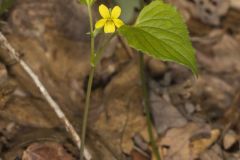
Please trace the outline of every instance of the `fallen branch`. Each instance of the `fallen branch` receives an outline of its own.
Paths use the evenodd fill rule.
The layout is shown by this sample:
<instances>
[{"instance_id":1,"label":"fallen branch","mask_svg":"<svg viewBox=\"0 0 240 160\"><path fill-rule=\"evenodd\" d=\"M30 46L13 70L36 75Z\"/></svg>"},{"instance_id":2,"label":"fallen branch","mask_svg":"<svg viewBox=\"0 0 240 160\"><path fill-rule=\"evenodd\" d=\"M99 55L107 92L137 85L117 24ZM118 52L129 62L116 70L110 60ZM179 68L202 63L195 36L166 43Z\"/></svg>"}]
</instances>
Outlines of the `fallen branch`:
<instances>
[{"instance_id":1,"label":"fallen branch","mask_svg":"<svg viewBox=\"0 0 240 160\"><path fill-rule=\"evenodd\" d=\"M74 141L79 149L81 148L81 140L76 131L67 118L63 112L60 107L53 99L50 95L47 90L41 82L38 77L32 70L26 62L19 58L19 55L15 50L9 43L3 34L0 31L0 45L3 49L7 49L7 50L12 58L17 61L20 65L31 78L35 84L37 86L44 97L49 104L50 106L55 112L60 119L64 124L66 129L71 135ZM83 153L86 160L91 160L92 158L92 157L87 149L84 149L84 153Z\"/></svg>"}]
</instances>

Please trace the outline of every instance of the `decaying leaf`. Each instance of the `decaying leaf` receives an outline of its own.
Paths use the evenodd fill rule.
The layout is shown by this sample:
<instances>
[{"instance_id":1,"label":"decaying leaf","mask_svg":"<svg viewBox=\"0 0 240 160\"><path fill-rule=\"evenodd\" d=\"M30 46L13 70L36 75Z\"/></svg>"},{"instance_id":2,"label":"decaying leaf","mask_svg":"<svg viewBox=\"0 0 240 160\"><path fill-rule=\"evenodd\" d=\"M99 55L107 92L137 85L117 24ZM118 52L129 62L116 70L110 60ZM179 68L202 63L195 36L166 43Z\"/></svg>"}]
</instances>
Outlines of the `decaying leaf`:
<instances>
[{"instance_id":1,"label":"decaying leaf","mask_svg":"<svg viewBox=\"0 0 240 160\"><path fill-rule=\"evenodd\" d=\"M40 127L44 127L51 128L51 127L59 125L60 122L56 116L48 106L44 102L39 100L35 100L33 101L27 98L24 98L16 97L11 99L11 100L4 109L0 110L0 116L4 117L13 121L19 124L27 126Z\"/></svg>"},{"instance_id":2,"label":"decaying leaf","mask_svg":"<svg viewBox=\"0 0 240 160\"><path fill-rule=\"evenodd\" d=\"M185 125L186 125L187 121L172 104L161 97L155 94L156 93L151 93L151 104L152 112L154 123L158 133L160 134L164 133L167 129L171 128L182 127Z\"/></svg>"},{"instance_id":3,"label":"decaying leaf","mask_svg":"<svg viewBox=\"0 0 240 160\"><path fill-rule=\"evenodd\" d=\"M194 140L191 140L190 145L190 154L191 154L193 158L197 158L200 154L201 153L207 149L219 138L220 134L220 130L216 129L213 129L209 132L211 133L207 133L208 134L206 137L200 137ZM206 134L206 133L205 133L202 134ZM201 136L201 134L199 135Z\"/></svg>"},{"instance_id":4,"label":"decaying leaf","mask_svg":"<svg viewBox=\"0 0 240 160\"><path fill-rule=\"evenodd\" d=\"M230 0L194 0L190 1L182 0L167 0L169 1L177 6L180 11L184 14L187 19L190 19L190 17L198 18L203 22L207 24L218 26L220 23L221 17L225 15L228 11L230 7Z\"/></svg>"},{"instance_id":5,"label":"decaying leaf","mask_svg":"<svg viewBox=\"0 0 240 160\"><path fill-rule=\"evenodd\" d=\"M212 147L201 154L200 157L201 160L223 160L223 154L220 146L216 144L217 145L212 146Z\"/></svg>"},{"instance_id":6,"label":"decaying leaf","mask_svg":"<svg viewBox=\"0 0 240 160\"><path fill-rule=\"evenodd\" d=\"M211 130L208 126L194 123L190 123L185 126L181 128L176 128L170 129L159 143L160 144L161 150L165 150L164 155L163 154L164 160L186 160L199 157L199 154L212 145L217 139L219 135L219 130ZM192 141L192 139L196 138L196 136L198 140ZM206 137L204 136L207 135Z\"/></svg>"},{"instance_id":7,"label":"decaying leaf","mask_svg":"<svg viewBox=\"0 0 240 160\"><path fill-rule=\"evenodd\" d=\"M113 78L105 89L104 92L106 99L104 100L105 110L106 112L101 113L101 114L94 126L95 130L100 134L101 134L104 139L109 142L114 149L116 154L120 154L123 150L124 153L130 153L132 150L134 145L132 140L133 136L137 133L143 132L146 128L146 123L145 118L143 114L141 101L140 96L141 91L137 82L139 74L137 65L135 62L129 64L124 67L122 71Z\"/></svg>"},{"instance_id":8,"label":"decaying leaf","mask_svg":"<svg viewBox=\"0 0 240 160\"><path fill-rule=\"evenodd\" d=\"M54 160L74 160L74 158L68 153L64 150L63 146L57 143L49 142L45 142L47 143L35 143L29 146L24 152L22 158L22 160L45 160L49 159Z\"/></svg>"},{"instance_id":9,"label":"decaying leaf","mask_svg":"<svg viewBox=\"0 0 240 160\"><path fill-rule=\"evenodd\" d=\"M215 25L219 25L220 23L220 18L227 13L228 10L230 5L230 0L194 0L195 3L197 8L198 14L203 22L207 23L208 24Z\"/></svg>"},{"instance_id":10,"label":"decaying leaf","mask_svg":"<svg viewBox=\"0 0 240 160\"><path fill-rule=\"evenodd\" d=\"M132 160L147 160L149 159L145 156L139 153L139 152L135 150L134 149L131 153Z\"/></svg>"},{"instance_id":11,"label":"decaying leaf","mask_svg":"<svg viewBox=\"0 0 240 160\"><path fill-rule=\"evenodd\" d=\"M15 81L10 78L9 78L6 66L4 64L0 63L0 110L2 110L5 106L6 104L12 96L13 93L16 87Z\"/></svg>"},{"instance_id":12,"label":"decaying leaf","mask_svg":"<svg viewBox=\"0 0 240 160\"><path fill-rule=\"evenodd\" d=\"M223 146L225 150L226 148L226 150L233 146L238 140L238 135L233 131L231 130L227 132L223 139Z\"/></svg>"}]
</instances>

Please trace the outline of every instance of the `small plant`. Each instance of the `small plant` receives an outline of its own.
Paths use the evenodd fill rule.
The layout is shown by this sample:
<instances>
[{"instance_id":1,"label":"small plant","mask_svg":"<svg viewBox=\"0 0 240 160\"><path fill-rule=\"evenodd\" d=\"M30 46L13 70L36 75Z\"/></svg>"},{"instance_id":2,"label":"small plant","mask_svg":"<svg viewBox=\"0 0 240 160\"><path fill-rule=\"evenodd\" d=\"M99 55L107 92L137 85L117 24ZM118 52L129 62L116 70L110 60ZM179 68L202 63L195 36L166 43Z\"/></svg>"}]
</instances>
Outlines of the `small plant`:
<instances>
[{"instance_id":1,"label":"small plant","mask_svg":"<svg viewBox=\"0 0 240 160\"><path fill-rule=\"evenodd\" d=\"M176 8L159 0L155 0L148 5L143 7L134 25L125 25L123 21L119 17L121 13L121 8L116 5L113 9L109 9L103 4L99 6L99 11L102 18L97 21L94 29L92 14L92 6L95 1L93 0L80 0L80 2L86 4L88 8L90 28L91 46L91 58L90 62L91 66L90 76L89 76L83 122L81 138L82 140L80 157L81 155L81 160L83 160L83 152L85 144L86 129L90 102L90 98L94 73L101 54L104 49L101 48L97 51L95 51L95 38L102 28L105 34L111 34L110 38L117 34L125 38L130 46L141 52L159 60L176 62L190 68L195 76L197 73L197 69L194 49L190 41L187 28L182 18L176 9ZM150 116L149 101L147 91L143 59L143 54L140 54L140 70L143 89L144 103L147 120L149 136L154 153L157 159L160 160L160 156L152 132Z\"/></svg>"}]
</instances>

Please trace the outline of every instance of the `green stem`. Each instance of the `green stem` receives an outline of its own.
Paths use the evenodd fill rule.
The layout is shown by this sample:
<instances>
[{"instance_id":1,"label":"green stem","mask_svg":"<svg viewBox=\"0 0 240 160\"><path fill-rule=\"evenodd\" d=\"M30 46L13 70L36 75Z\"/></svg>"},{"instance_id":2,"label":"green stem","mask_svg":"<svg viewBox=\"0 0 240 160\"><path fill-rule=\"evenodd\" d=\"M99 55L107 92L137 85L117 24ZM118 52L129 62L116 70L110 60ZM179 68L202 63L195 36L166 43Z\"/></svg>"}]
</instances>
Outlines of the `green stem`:
<instances>
[{"instance_id":1,"label":"green stem","mask_svg":"<svg viewBox=\"0 0 240 160\"><path fill-rule=\"evenodd\" d=\"M95 64L96 62L96 56L94 46L94 36L93 25L92 14L91 7L92 6L88 5L88 9L89 19L90 26L91 44L91 53L90 57L91 68L89 77L88 82L86 98L85 106L84 110L83 121L82 127L81 140L80 159L81 160L83 160L83 154L85 145L86 133L87 124L88 118L88 114L90 106L90 101L92 86L94 74L96 66Z\"/></svg>"},{"instance_id":2,"label":"green stem","mask_svg":"<svg viewBox=\"0 0 240 160\"><path fill-rule=\"evenodd\" d=\"M148 85L146 77L144 61L144 57L143 53L139 53L139 58L140 74L141 80L142 90L144 101L144 109L146 114L146 118L148 130L148 133L150 141L151 147L152 145L153 152L155 155L157 159L157 160L161 160L160 154L158 148L158 147L154 138L154 134L153 133L151 121L150 106L149 94L148 89Z\"/></svg>"},{"instance_id":3,"label":"green stem","mask_svg":"<svg viewBox=\"0 0 240 160\"><path fill-rule=\"evenodd\" d=\"M88 5L89 20L90 25L90 29L91 43L91 66L94 67L95 67L95 59L96 57L94 45L95 45L95 41L94 41L95 39L94 34L93 21L91 7L92 6Z\"/></svg>"},{"instance_id":4,"label":"green stem","mask_svg":"<svg viewBox=\"0 0 240 160\"><path fill-rule=\"evenodd\" d=\"M144 62L144 57L143 53L139 53L140 73L141 79L142 89L144 100L144 109L146 113L146 118L148 130L148 133L153 152L157 160L161 160L160 154L158 148L158 147L154 138L152 127L151 119L151 115L150 110L151 112L150 106L151 106L149 98L148 85L146 77L145 67ZM145 4L144 0L141 0L140 2L141 6L140 5L141 9L144 8Z\"/></svg>"}]
</instances>

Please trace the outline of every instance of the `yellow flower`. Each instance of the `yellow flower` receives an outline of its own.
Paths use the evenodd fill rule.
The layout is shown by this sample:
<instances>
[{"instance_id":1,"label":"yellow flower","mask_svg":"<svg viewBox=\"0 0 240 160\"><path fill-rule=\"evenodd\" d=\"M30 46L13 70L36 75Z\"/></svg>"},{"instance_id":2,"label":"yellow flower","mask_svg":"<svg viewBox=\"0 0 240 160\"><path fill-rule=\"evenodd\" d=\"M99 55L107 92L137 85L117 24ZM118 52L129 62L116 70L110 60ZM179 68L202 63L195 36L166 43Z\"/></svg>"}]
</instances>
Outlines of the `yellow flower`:
<instances>
[{"instance_id":1,"label":"yellow flower","mask_svg":"<svg viewBox=\"0 0 240 160\"><path fill-rule=\"evenodd\" d=\"M123 21L119 19L119 17L121 13L121 8L119 6L115 6L112 10L107 8L106 6L102 4L102 5L99 6L99 10L100 14L102 17L103 18L96 22L95 27L97 29L104 27L104 32L107 33L111 33L115 32L115 25L118 28L125 24L123 22Z\"/></svg>"}]
</instances>

